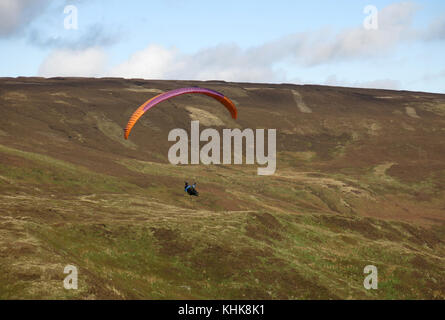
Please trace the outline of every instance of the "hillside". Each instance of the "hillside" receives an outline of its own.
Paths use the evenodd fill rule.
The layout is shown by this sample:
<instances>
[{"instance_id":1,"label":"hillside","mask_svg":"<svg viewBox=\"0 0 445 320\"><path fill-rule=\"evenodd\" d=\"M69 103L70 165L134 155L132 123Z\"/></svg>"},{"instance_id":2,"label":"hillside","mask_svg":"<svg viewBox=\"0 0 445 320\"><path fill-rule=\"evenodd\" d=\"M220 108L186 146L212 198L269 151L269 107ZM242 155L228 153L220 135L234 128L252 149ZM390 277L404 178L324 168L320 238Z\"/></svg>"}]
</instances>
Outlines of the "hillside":
<instances>
[{"instance_id":1,"label":"hillside","mask_svg":"<svg viewBox=\"0 0 445 320\"><path fill-rule=\"evenodd\" d=\"M228 83L219 81L152 81L111 78L0 78L0 299L30 298L121 299L445 299L445 95L414 92L283 84ZM201 128L277 128L277 170L273 176L258 176L257 165L171 165L166 157L172 143L167 140L168 132L175 128L190 129L190 120L200 120ZM123 138L123 129L134 110L149 98L161 92L187 86L198 86L220 91L235 102L239 113L237 121L217 102L208 97L191 95L178 97L150 110L135 126L128 141ZM68 291L63 288L63 268L69 264L79 267L79 290ZM365 290L363 268L367 265L376 265L379 273L379 290ZM190 199L183 191L184 180L198 182L199 198Z\"/></svg>"}]
</instances>

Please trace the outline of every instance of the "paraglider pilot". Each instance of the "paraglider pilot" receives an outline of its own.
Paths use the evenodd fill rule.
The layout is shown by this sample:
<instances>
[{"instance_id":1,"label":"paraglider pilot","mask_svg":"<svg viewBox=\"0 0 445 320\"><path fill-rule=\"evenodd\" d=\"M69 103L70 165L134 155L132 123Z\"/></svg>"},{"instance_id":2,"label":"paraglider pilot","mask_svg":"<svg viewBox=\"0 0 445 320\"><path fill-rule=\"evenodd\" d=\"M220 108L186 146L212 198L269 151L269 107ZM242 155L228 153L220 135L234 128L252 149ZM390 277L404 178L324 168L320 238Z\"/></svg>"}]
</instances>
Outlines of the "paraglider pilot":
<instances>
[{"instance_id":1,"label":"paraglider pilot","mask_svg":"<svg viewBox=\"0 0 445 320\"><path fill-rule=\"evenodd\" d=\"M193 185L189 185L188 182L185 182L185 189L184 187L185 192L186 192L191 196L197 196L200 194L196 191L195 187L196 189L196 181Z\"/></svg>"}]
</instances>

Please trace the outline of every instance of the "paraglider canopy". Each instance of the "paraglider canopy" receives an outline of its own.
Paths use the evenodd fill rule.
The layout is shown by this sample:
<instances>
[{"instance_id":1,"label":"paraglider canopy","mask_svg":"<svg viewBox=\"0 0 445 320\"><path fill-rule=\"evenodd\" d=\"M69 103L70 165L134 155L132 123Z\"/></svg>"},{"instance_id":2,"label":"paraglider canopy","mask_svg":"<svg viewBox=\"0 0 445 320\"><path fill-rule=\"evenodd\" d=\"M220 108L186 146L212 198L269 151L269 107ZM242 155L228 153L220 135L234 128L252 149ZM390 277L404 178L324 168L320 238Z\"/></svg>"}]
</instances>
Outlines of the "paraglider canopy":
<instances>
[{"instance_id":1,"label":"paraglider canopy","mask_svg":"<svg viewBox=\"0 0 445 320\"><path fill-rule=\"evenodd\" d=\"M236 107L233 102L221 93L213 90L204 88L196 87L187 87L173 90L160 94L150 99L143 104L134 112L129 121L125 129L124 134L125 139L127 139L133 127L138 120L146 111L160 103L171 98L181 95L186 94L203 94L211 97L217 100L224 105L231 114L232 118L235 119L237 118L237 111Z\"/></svg>"}]
</instances>

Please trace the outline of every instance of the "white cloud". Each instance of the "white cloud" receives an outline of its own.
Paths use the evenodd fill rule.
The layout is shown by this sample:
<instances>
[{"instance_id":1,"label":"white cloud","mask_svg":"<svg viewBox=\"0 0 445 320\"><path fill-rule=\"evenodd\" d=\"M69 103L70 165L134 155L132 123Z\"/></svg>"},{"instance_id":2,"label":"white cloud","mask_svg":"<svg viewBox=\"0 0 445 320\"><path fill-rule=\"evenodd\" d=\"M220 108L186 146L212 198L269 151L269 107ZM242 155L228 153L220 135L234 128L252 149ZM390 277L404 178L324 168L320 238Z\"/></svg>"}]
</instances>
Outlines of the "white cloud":
<instances>
[{"instance_id":1,"label":"white cloud","mask_svg":"<svg viewBox=\"0 0 445 320\"><path fill-rule=\"evenodd\" d=\"M201 50L194 54L184 54L173 48L168 49L157 45L151 45L146 48L132 55L128 60L113 68L110 73L113 76L119 76L129 78L174 79L191 79L195 80L212 79L222 79L228 81L248 81L252 82L259 81L273 81L279 77L277 72L273 70L270 63L264 65L258 64L254 57L250 57L247 51L241 49L235 45L222 45Z\"/></svg>"},{"instance_id":2,"label":"white cloud","mask_svg":"<svg viewBox=\"0 0 445 320\"><path fill-rule=\"evenodd\" d=\"M107 55L101 48L89 48L84 50L73 50L65 49L53 51L44 61L39 68L38 74L45 77L62 76L68 76L91 77L103 76L106 71Z\"/></svg>"},{"instance_id":3,"label":"white cloud","mask_svg":"<svg viewBox=\"0 0 445 320\"><path fill-rule=\"evenodd\" d=\"M351 87L364 88L383 89L396 90L400 89L400 81L386 78L387 79L380 79L368 81L350 81L342 79L338 79L336 75L330 75L326 80L324 84L327 85L334 86Z\"/></svg>"},{"instance_id":4,"label":"white cloud","mask_svg":"<svg viewBox=\"0 0 445 320\"><path fill-rule=\"evenodd\" d=\"M356 59L379 56L386 53L404 40L408 40L412 37L411 27L412 19L417 8L412 2L401 2L386 7L379 11L378 20L378 30L367 30L361 26L345 30L333 37L327 32L308 37L296 48L295 58L300 61L308 65L317 65L341 60Z\"/></svg>"},{"instance_id":5,"label":"white cloud","mask_svg":"<svg viewBox=\"0 0 445 320\"><path fill-rule=\"evenodd\" d=\"M8 36L18 31L22 28L29 24L33 19L44 11L44 9L48 4L50 0L0 0L0 36Z\"/></svg>"},{"instance_id":6,"label":"white cloud","mask_svg":"<svg viewBox=\"0 0 445 320\"><path fill-rule=\"evenodd\" d=\"M286 75L284 71L276 68L276 63L291 62L305 66L312 66L344 60L367 57L380 56L404 40L409 40L413 35L410 29L412 18L417 8L412 2L401 2L389 6L381 10L379 14L379 30L365 30L362 25L344 31L336 35L331 33L328 29L295 34L283 37L260 46L243 49L234 44L221 45L200 50L194 54L184 55L174 48L170 49L155 45L151 45L130 57L127 61L112 69L111 74L115 76L172 79L221 79L229 81L269 82L286 81Z\"/></svg>"},{"instance_id":7,"label":"white cloud","mask_svg":"<svg viewBox=\"0 0 445 320\"><path fill-rule=\"evenodd\" d=\"M117 32L111 31L97 23L88 26L81 31L66 35L54 37L49 37L37 29L29 30L27 40L33 45L43 48L68 48L77 50L101 46L103 47L112 45L117 42L120 36Z\"/></svg>"},{"instance_id":8,"label":"white cloud","mask_svg":"<svg viewBox=\"0 0 445 320\"><path fill-rule=\"evenodd\" d=\"M424 32L422 36L424 40L445 40L445 15L442 15L433 21L430 25L428 29Z\"/></svg>"},{"instance_id":9,"label":"white cloud","mask_svg":"<svg viewBox=\"0 0 445 320\"><path fill-rule=\"evenodd\" d=\"M440 79L445 78L445 68L444 70L434 73L430 73L426 74L422 77L421 81L434 81Z\"/></svg>"},{"instance_id":10,"label":"white cloud","mask_svg":"<svg viewBox=\"0 0 445 320\"><path fill-rule=\"evenodd\" d=\"M39 74L46 76L62 75L67 76L112 76L130 78L163 79L220 80L245 82L290 82L286 70L280 69L278 65L292 64L307 67L357 59L367 59L384 55L401 43L408 41L425 41L427 29L437 38L443 21L439 20L426 29L416 32L412 27L412 19L418 8L413 2L401 2L386 7L379 11L379 30L366 30L362 25L342 31L336 34L326 28L314 31L289 35L262 45L245 49L235 44L225 44L201 49L191 54L186 54L173 47L168 48L156 44L152 44L130 56L126 61L107 69L105 52L97 48L73 50L57 50L50 54L41 66ZM326 84L357 87L400 89L400 81L386 78L363 82L340 80L333 76L326 80Z\"/></svg>"},{"instance_id":11,"label":"white cloud","mask_svg":"<svg viewBox=\"0 0 445 320\"><path fill-rule=\"evenodd\" d=\"M133 54L128 60L113 68L110 72L111 76L116 76L128 78L150 78L154 79L159 78L165 78L169 73L178 68L176 64L178 61L178 52L174 49L169 49L156 45L149 45L148 47Z\"/></svg>"}]
</instances>

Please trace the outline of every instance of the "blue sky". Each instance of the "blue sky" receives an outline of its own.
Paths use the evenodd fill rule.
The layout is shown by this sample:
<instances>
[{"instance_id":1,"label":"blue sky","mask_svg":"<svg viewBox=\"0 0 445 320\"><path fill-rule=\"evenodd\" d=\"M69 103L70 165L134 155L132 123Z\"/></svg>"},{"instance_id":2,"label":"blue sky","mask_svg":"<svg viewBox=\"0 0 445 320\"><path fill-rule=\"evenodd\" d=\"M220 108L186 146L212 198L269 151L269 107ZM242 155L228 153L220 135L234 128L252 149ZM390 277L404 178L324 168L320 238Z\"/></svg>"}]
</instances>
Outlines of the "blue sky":
<instances>
[{"instance_id":1,"label":"blue sky","mask_svg":"<svg viewBox=\"0 0 445 320\"><path fill-rule=\"evenodd\" d=\"M445 93L445 1L437 0L424 1L344 0L331 1L315 0L309 1L287 0L261 1L245 0L241 1L163 0L156 1L134 0L0 0L0 76L93 76L97 77L114 76L130 78L163 79L216 79L229 81L279 83L304 83L411 90ZM362 23L368 15L363 12L367 4L377 8L378 30L366 30ZM77 9L78 29L66 30L63 24L68 15L63 12L66 5L74 5Z\"/></svg>"}]
</instances>

